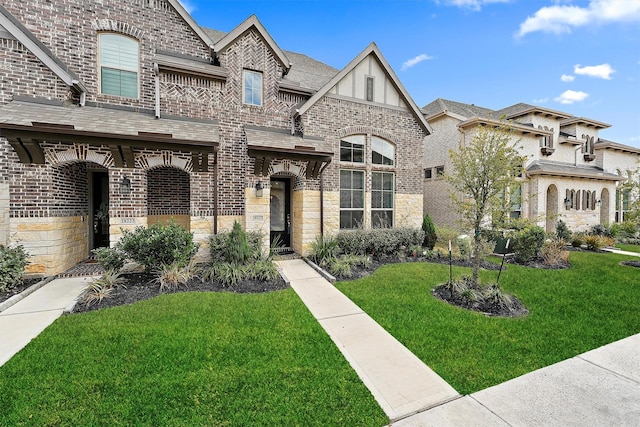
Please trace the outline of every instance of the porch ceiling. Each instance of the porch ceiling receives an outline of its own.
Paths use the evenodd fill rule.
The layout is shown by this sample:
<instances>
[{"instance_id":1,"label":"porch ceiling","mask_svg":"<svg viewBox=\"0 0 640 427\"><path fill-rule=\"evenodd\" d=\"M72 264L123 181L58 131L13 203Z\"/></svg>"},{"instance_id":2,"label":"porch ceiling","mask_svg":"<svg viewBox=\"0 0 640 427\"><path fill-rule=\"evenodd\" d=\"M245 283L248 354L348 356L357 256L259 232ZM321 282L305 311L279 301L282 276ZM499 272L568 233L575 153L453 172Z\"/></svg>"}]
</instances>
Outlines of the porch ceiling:
<instances>
[{"instance_id":1,"label":"porch ceiling","mask_svg":"<svg viewBox=\"0 0 640 427\"><path fill-rule=\"evenodd\" d=\"M248 143L248 155L255 159L254 174L258 176L267 176L272 160L285 159L299 161L307 163L306 172L306 177L316 179L324 170L332 160L333 152L318 151L325 139L310 137L305 138L289 134L289 130L259 127L245 125L245 131Z\"/></svg>"},{"instance_id":2,"label":"porch ceiling","mask_svg":"<svg viewBox=\"0 0 640 427\"><path fill-rule=\"evenodd\" d=\"M0 135L8 140L18 155L21 162L43 164L46 160L40 144L45 141L77 143L109 147L114 158L116 167L134 168L133 148L142 149L146 148L190 152L193 158L194 171L208 171L208 155L218 150L218 124L211 122L166 119L155 119L153 115L136 112L93 107L69 107L33 102L14 101L0 108Z\"/></svg>"}]
</instances>

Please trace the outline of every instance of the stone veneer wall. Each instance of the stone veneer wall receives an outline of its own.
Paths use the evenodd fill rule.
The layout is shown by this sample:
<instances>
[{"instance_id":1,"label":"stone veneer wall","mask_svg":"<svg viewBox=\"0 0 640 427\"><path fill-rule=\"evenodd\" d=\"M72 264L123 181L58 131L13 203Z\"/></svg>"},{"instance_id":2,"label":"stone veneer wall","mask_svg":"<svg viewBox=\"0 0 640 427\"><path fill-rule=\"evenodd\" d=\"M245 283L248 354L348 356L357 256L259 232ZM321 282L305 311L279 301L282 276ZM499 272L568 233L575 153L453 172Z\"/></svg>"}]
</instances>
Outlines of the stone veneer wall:
<instances>
[{"instance_id":1,"label":"stone veneer wall","mask_svg":"<svg viewBox=\"0 0 640 427\"><path fill-rule=\"evenodd\" d=\"M11 233L19 236L18 241L23 244L29 255L30 264L25 269L26 275L45 275L66 270L75 264L78 259L83 259L87 255L88 229L89 225L84 216L76 216L72 217L34 218L23 218L18 222L11 222Z\"/></svg>"},{"instance_id":2,"label":"stone veneer wall","mask_svg":"<svg viewBox=\"0 0 640 427\"><path fill-rule=\"evenodd\" d=\"M309 255L311 251L311 247L316 238L320 233L321 214L320 213L320 191L316 190L299 190L293 191L292 200L292 246L295 251L303 255Z\"/></svg>"},{"instance_id":3,"label":"stone veneer wall","mask_svg":"<svg viewBox=\"0 0 640 427\"><path fill-rule=\"evenodd\" d=\"M9 226L10 220L10 199L9 184L6 182L0 182L0 244L5 245L9 244L10 238Z\"/></svg>"}]
</instances>

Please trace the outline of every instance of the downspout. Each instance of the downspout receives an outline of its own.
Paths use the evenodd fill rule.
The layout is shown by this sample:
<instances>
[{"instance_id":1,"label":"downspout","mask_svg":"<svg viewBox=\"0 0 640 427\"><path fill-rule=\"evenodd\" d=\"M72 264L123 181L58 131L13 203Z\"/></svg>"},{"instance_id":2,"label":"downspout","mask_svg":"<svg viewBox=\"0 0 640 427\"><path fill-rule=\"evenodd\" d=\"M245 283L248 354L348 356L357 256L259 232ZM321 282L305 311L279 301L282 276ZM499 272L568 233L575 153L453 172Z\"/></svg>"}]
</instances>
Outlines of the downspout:
<instances>
[{"instance_id":1,"label":"downspout","mask_svg":"<svg viewBox=\"0 0 640 427\"><path fill-rule=\"evenodd\" d=\"M324 202L323 204L324 195L323 174L321 174L320 177L320 235L323 240L324 240Z\"/></svg>"},{"instance_id":2,"label":"downspout","mask_svg":"<svg viewBox=\"0 0 640 427\"><path fill-rule=\"evenodd\" d=\"M213 233L216 234L218 233L218 171L217 152L215 152L214 167L214 216Z\"/></svg>"},{"instance_id":3,"label":"downspout","mask_svg":"<svg viewBox=\"0 0 640 427\"><path fill-rule=\"evenodd\" d=\"M160 89L159 72L159 68L157 64L153 64L154 75L155 89L155 118L158 119L160 118Z\"/></svg>"}]
</instances>

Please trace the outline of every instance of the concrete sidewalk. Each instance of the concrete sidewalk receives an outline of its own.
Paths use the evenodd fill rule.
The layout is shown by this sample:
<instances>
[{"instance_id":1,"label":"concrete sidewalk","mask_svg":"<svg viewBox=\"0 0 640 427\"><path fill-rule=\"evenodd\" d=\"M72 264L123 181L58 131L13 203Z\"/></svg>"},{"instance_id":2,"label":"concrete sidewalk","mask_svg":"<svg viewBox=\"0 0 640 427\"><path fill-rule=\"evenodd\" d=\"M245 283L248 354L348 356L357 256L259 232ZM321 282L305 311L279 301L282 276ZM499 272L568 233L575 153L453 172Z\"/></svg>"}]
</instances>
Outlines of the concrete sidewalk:
<instances>
[{"instance_id":1,"label":"concrete sidewalk","mask_svg":"<svg viewBox=\"0 0 640 427\"><path fill-rule=\"evenodd\" d=\"M454 389L331 284L302 260L277 261L283 273L312 314L326 331L370 391L388 417L394 420L461 397Z\"/></svg>"},{"instance_id":2,"label":"concrete sidewalk","mask_svg":"<svg viewBox=\"0 0 640 427\"><path fill-rule=\"evenodd\" d=\"M391 424L395 427L462 426L614 426L640 426L640 334L638 334L541 369L399 421Z\"/></svg>"},{"instance_id":3,"label":"concrete sidewalk","mask_svg":"<svg viewBox=\"0 0 640 427\"><path fill-rule=\"evenodd\" d=\"M58 318L64 311L80 294L91 277L76 277L72 278L55 279L0 313L0 367L5 363Z\"/></svg>"}]
</instances>

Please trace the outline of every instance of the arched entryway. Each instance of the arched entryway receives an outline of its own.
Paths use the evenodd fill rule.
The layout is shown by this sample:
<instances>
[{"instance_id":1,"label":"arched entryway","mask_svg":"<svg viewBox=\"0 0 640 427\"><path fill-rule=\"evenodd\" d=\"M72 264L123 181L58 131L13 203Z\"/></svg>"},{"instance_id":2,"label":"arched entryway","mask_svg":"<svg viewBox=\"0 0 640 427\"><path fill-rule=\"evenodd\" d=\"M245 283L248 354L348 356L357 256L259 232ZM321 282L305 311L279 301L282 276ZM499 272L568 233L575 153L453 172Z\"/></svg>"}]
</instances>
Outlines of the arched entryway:
<instances>
[{"instance_id":1,"label":"arched entryway","mask_svg":"<svg viewBox=\"0 0 640 427\"><path fill-rule=\"evenodd\" d=\"M157 223L165 223L172 220L187 230L190 230L190 176L187 172L173 167L162 166L147 170L147 224L150 225Z\"/></svg>"},{"instance_id":2,"label":"arched entryway","mask_svg":"<svg viewBox=\"0 0 640 427\"><path fill-rule=\"evenodd\" d=\"M600 224L609 224L610 220L610 195L608 190L606 188L602 190L600 198Z\"/></svg>"},{"instance_id":3,"label":"arched entryway","mask_svg":"<svg viewBox=\"0 0 640 427\"><path fill-rule=\"evenodd\" d=\"M555 232L555 230L558 218L558 191L555 185L551 184L547 189L546 198L546 230L549 234Z\"/></svg>"}]
</instances>

